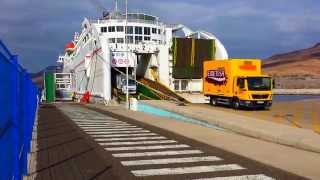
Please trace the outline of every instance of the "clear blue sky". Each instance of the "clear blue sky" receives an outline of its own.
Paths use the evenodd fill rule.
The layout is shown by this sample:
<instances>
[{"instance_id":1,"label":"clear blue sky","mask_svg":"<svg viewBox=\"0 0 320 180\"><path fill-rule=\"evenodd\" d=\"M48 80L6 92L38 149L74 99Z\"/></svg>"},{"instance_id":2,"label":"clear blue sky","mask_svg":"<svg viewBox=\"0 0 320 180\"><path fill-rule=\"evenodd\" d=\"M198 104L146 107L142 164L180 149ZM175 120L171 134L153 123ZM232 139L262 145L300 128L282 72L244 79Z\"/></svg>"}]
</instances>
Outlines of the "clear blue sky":
<instances>
[{"instance_id":1,"label":"clear blue sky","mask_svg":"<svg viewBox=\"0 0 320 180\"><path fill-rule=\"evenodd\" d=\"M266 1L258 0L141 0L129 0L129 10L136 12L143 12L159 16L164 22L171 23L182 23L194 29L200 29L208 31L216 35L225 45L231 57L240 57L265 58L274 54L309 47L320 41L320 0L270 0ZM74 32L80 30L80 25L84 17L96 18L100 16L99 3L108 9L112 9L114 5L114 0L1 0L0 9L0 38L5 41L14 52L20 56L21 63L31 72L35 72L49 65L54 65L59 53L63 51L64 44L71 40ZM119 0L120 4L125 1Z\"/></svg>"}]
</instances>

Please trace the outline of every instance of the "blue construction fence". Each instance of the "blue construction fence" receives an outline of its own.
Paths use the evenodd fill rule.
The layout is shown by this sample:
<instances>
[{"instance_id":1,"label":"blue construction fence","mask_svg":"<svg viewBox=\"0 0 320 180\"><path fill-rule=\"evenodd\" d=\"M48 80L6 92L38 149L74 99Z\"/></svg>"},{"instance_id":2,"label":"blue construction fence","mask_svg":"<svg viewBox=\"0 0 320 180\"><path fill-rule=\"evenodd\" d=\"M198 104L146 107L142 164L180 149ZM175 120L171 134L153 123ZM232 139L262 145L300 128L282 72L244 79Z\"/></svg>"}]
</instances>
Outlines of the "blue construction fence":
<instances>
[{"instance_id":1,"label":"blue construction fence","mask_svg":"<svg viewBox=\"0 0 320 180\"><path fill-rule=\"evenodd\" d=\"M27 158L30 151L33 127L39 100L38 88L33 83L27 71L20 66L18 62L18 56L12 54L0 39L0 116L0 179L9 180L20 180L23 176L27 174Z\"/></svg>"}]
</instances>

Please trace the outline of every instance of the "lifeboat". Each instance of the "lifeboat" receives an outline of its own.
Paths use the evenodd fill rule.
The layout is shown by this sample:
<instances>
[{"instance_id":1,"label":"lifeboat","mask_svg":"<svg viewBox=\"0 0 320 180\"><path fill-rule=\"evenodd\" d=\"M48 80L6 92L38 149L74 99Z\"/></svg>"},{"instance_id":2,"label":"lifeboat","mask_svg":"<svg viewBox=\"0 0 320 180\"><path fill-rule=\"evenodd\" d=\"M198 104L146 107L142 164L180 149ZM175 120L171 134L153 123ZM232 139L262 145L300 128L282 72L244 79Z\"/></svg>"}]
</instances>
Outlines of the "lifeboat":
<instances>
[{"instance_id":1,"label":"lifeboat","mask_svg":"<svg viewBox=\"0 0 320 180\"><path fill-rule=\"evenodd\" d=\"M74 51L75 47L75 46L73 42L70 42L66 44L65 47L65 51L70 53Z\"/></svg>"}]
</instances>

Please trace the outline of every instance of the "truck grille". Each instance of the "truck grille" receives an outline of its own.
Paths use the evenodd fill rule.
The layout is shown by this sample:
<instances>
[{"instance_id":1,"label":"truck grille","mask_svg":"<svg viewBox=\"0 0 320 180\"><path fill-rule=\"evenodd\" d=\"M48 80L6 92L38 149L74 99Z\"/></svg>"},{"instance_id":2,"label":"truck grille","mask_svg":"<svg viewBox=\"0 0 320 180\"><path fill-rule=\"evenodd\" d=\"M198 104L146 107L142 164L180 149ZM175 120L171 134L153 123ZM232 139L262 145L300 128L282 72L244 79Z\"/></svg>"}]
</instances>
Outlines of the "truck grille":
<instances>
[{"instance_id":1,"label":"truck grille","mask_svg":"<svg viewBox=\"0 0 320 180\"><path fill-rule=\"evenodd\" d=\"M256 95L252 95L253 99L266 99L270 96L269 95L265 94L264 95L260 95L254 94Z\"/></svg>"}]
</instances>

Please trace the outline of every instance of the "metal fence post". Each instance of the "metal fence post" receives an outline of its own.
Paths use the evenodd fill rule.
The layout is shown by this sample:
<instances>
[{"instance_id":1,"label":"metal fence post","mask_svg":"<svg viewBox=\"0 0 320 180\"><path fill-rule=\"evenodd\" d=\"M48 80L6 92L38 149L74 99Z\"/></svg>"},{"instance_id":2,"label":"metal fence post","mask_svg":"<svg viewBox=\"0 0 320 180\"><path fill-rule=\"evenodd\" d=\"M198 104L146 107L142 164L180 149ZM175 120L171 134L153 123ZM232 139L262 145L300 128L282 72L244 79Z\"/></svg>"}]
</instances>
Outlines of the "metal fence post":
<instances>
[{"instance_id":1,"label":"metal fence post","mask_svg":"<svg viewBox=\"0 0 320 180\"><path fill-rule=\"evenodd\" d=\"M18 117L18 91L18 61L17 56L12 56L11 59L11 61L14 67L12 73L12 100L13 104L12 111L12 135L13 143L12 141L13 151L13 172L12 176L14 180L16 180L20 179L19 167L19 145L18 124L19 126Z\"/></svg>"}]
</instances>

